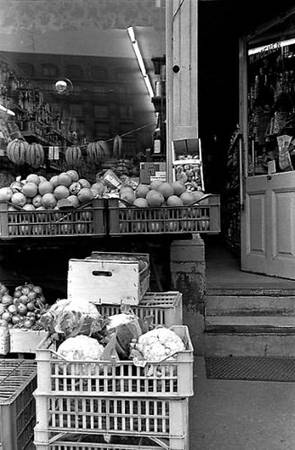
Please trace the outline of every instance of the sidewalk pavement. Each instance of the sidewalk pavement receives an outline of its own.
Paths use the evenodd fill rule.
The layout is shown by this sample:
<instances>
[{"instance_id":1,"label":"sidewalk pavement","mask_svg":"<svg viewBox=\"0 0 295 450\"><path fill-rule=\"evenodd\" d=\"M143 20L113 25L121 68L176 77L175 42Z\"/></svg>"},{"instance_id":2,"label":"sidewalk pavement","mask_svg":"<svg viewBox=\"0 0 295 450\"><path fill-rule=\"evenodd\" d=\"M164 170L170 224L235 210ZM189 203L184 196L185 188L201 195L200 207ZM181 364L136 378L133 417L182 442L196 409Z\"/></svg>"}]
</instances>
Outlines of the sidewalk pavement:
<instances>
[{"instance_id":1,"label":"sidewalk pavement","mask_svg":"<svg viewBox=\"0 0 295 450\"><path fill-rule=\"evenodd\" d=\"M295 383L287 382L232 381L206 379L204 358L196 357L194 397L190 401L190 450L295 450Z\"/></svg>"}]
</instances>

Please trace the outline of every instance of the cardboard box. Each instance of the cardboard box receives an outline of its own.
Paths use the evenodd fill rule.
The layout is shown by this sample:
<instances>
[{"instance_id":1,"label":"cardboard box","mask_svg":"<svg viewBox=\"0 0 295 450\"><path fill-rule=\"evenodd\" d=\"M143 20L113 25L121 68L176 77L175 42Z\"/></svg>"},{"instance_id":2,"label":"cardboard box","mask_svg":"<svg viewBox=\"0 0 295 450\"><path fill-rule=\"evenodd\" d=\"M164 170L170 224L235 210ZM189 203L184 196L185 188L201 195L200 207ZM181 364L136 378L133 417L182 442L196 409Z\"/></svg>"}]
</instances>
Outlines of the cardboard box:
<instances>
[{"instance_id":1,"label":"cardboard box","mask_svg":"<svg viewBox=\"0 0 295 450\"><path fill-rule=\"evenodd\" d=\"M155 180L166 181L167 179L166 163L164 162L144 162L140 163L140 182L144 184L148 184Z\"/></svg>"}]
</instances>

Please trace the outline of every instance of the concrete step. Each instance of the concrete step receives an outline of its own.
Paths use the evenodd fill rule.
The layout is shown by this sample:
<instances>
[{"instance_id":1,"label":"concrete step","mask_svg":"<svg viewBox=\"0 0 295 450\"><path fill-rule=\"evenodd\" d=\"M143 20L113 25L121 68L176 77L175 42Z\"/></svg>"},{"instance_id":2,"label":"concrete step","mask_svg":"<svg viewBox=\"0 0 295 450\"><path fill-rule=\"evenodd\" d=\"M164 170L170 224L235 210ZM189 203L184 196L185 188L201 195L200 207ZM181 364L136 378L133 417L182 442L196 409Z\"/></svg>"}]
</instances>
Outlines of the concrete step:
<instances>
[{"instance_id":1,"label":"concrete step","mask_svg":"<svg viewBox=\"0 0 295 450\"><path fill-rule=\"evenodd\" d=\"M295 330L295 316L265 315L255 315L257 316L246 315L238 316L223 315L221 316L205 316L205 330L218 333L223 332L253 332L251 333L260 332L278 332Z\"/></svg>"},{"instance_id":2,"label":"concrete step","mask_svg":"<svg viewBox=\"0 0 295 450\"><path fill-rule=\"evenodd\" d=\"M294 330L289 332L283 332L269 333L265 332L253 333L240 332L229 333L225 333L204 332L204 356L266 356L295 357L295 334Z\"/></svg>"}]
</instances>

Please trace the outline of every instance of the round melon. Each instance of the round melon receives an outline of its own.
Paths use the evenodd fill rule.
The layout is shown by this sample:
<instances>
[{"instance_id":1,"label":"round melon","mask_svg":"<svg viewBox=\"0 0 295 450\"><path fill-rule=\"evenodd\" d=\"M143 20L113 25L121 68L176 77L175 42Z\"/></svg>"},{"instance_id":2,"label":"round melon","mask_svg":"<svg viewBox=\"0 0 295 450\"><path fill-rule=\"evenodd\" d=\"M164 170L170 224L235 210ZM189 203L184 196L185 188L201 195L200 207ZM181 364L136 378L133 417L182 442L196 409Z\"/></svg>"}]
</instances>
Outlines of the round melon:
<instances>
[{"instance_id":1,"label":"round melon","mask_svg":"<svg viewBox=\"0 0 295 450\"><path fill-rule=\"evenodd\" d=\"M26 182L27 182L30 183L28 182L35 183L37 186L40 182L40 177L36 174L29 174L26 178Z\"/></svg>"},{"instance_id":2,"label":"round melon","mask_svg":"<svg viewBox=\"0 0 295 450\"><path fill-rule=\"evenodd\" d=\"M194 197L195 201L198 201L206 194L202 191L193 191L192 194Z\"/></svg>"},{"instance_id":3,"label":"round melon","mask_svg":"<svg viewBox=\"0 0 295 450\"><path fill-rule=\"evenodd\" d=\"M22 193L27 197L32 198L36 196L38 192L38 188L36 184L32 182L28 182L23 186Z\"/></svg>"},{"instance_id":4,"label":"round melon","mask_svg":"<svg viewBox=\"0 0 295 450\"><path fill-rule=\"evenodd\" d=\"M126 191L129 191L134 192L133 188L131 186L127 185L122 185L119 190L120 194Z\"/></svg>"},{"instance_id":5,"label":"round melon","mask_svg":"<svg viewBox=\"0 0 295 450\"><path fill-rule=\"evenodd\" d=\"M53 193L56 199L58 200L67 198L70 194L69 190L66 186L62 185L60 185L55 188Z\"/></svg>"},{"instance_id":6,"label":"round melon","mask_svg":"<svg viewBox=\"0 0 295 450\"><path fill-rule=\"evenodd\" d=\"M152 207L161 207L165 200L162 194L159 192L155 190L152 190L147 194L146 199L147 201L149 206Z\"/></svg>"},{"instance_id":7,"label":"round melon","mask_svg":"<svg viewBox=\"0 0 295 450\"><path fill-rule=\"evenodd\" d=\"M37 208L40 207L42 203L42 196L39 194L38 194L32 199L32 203L36 209Z\"/></svg>"},{"instance_id":8,"label":"round melon","mask_svg":"<svg viewBox=\"0 0 295 450\"><path fill-rule=\"evenodd\" d=\"M23 209L27 211L31 211L35 210L35 208L33 204L25 204L23 207Z\"/></svg>"},{"instance_id":9,"label":"round melon","mask_svg":"<svg viewBox=\"0 0 295 450\"><path fill-rule=\"evenodd\" d=\"M19 192L16 193L14 193L11 197L11 203L17 206L21 206L21 207L25 205L26 203L26 198L24 194Z\"/></svg>"},{"instance_id":10,"label":"round melon","mask_svg":"<svg viewBox=\"0 0 295 450\"><path fill-rule=\"evenodd\" d=\"M135 200L135 195L133 191L134 190L125 190L121 192L120 193L120 198L125 201L129 203L129 204L133 204Z\"/></svg>"},{"instance_id":11,"label":"round melon","mask_svg":"<svg viewBox=\"0 0 295 450\"><path fill-rule=\"evenodd\" d=\"M39 184L38 189L41 196L42 196L47 193L52 193L54 188L53 189L53 185L48 181L44 181Z\"/></svg>"},{"instance_id":12,"label":"round melon","mask_svg":"<svg viewBox=\"0 0 295 450\"><path fill-rule=\"evenodd\" d=\"M78 180L79 182L83 189L84 188L89 188L90 190L91 184L87 181L89 180L84 179L80 179Z\"/></svg>"},{"instance_id":13,"label":"round melon","mask_svg":"<svg viewBox=\"0 0 295 450\"><path fill-rule=\"evenodd\" d=\"M156 190L162 183L161 181L157 180L156 181L152 181L150 185L150 189L152 190Z\"/></svg>"},{"instance_id":14,"label":"round melon","mask_svg":"<svg viewBox=\"0 0 295 450\"><path fill-rule=\"evenodd\" d=\"M137 198L146 198L146 196L148 193L150 189L149 185L141 184L139 184L136 189L135 194Z\"/></svg>"},{"instance_id":15,"label":"round melon","mask_svg":"<svg viewBox=\"0 0 295 450\"><path fill-rule=\"evenodd\" d=\"M166 199L174 194L174 190L172 186L167 182L163 182L158 186L156 190L161 193L164 197Z\"/></svg>"},{"instance_id":16,"label":"round melon","mask_svg":"<svg viewBox=\"0 0 295 450\"><path fill-rule=\"evenodd\" d=\"M77 208L79 205L79 200L77 196L75 195L70 195L67 199L72 205L73 207Z\"/></svg>"},{"instance_id":17,"label":"round melon","mask_svg":"<svg viewBox=\"0 0 295 450\"><path fill-rule=\"evenodd\" d=\"M86 188L83 188L79 191L77 196L79 201L82 203L84 203L88 201L91 201L94 197L93 193L90 188L84 187Z\"/></svg>"},{"instance_id":18,"label":"round melon","mask_svg":"<svg viewBox=\"0 0 295 450\"><path fill-rule=\"evenodd\" d=\"M135 199L133 205L141 208L144 208L149 206L147 201L146 198L143 198L139 197Z\"/></svg>"},{"instance_id":19,"label":"round melon","mask_svg":"<svg viewBox=\"0 0 295 450\"><path fill-rule=\"evenodd\" d=\"M171 195L167 200L167 206L175 207L182 206L183 206L183 202L181 198L176 195Z\"/></svg>"},{"instance_id":20,"label":"round melon","mask_svg":"<svg viewBox=\"0 0 295 450\"><path fill-rule=\"evenodd\" d=\"M58 181L58 176L56 175L52 177L51 176L50 180L49 180L53 187L54 189L57 185L58 187L59 182Z\"/></svg>"},{"instance_id":21,"label":"round melon","mask_svg":"<svg viewBox=\"0 0 295 450\"><path fill-rule=\"evenodd\" d=\"M14 194L11 188L7 187L4 187L0 188L0 202L10 201L12 197Z\"/></svg>"},{"instance_id":22,"label":"round melon","mask_svg":"<svg viewBox=\"0 0 295 450\"><path fill-rule=\"evenodd\" d=\"M75 182L79 180L79 175L77 171L73 170L69 170L65 173L71 177L72 182Z\"/></svg>"},{"instance_id":23,"label":"round melon","mask_svg":"<svg viewBox=\"0 0 295 450\"><path fill-rule=\"evenodd\" d=\"M91 186L91 190L92 188L96 193L97 195L102 196L104 193L106 189L105 185L101 182L97 182L95 183Z\"/></svg>"},{"instance_id":24,"label":"round melon","mask_svg":"<svg viewBox=\"0 0 295 450\"><path fill-rule=\"evenodd\" d=\"M185 192L181 194L180 197L183 202L183 203L185 206L192 205L195 201L194 195L192 193L188 192Z\"/></svg>"},{"instance_id":25,"label":"round melon","mask_svg":"<svg viewBox=\"0 0 295 450\"><path fill-rule=\"evenodd\" d=\"M39 176L40 183L46 181L47 181L47 180L44 176L40 175Z\"/></svg>"},{"instance_id":26,"label":"round melon","mask_svg":"<svg viewBox=\"0 0 295 450\"><path fill-rule=\"evenodd\" d=\"M186 191L186 188L184 184L179 181L176 181L172 183L172 187L175 195L179 196Z\"/></svg>"},{"instance_id":27,"label":"round melon","mask_svg":"<svg viewBox=\"0 0 295 450\"><path fill-rule=\"evenodd\" d=\"M48 209L53 209L56 205L57 202L55 196L51 193L47 193L42 196L42 206Z\"/></svg>"},{"instance_id":28,"label":"round melon","mask_svg":"<svg viewBox=\"0 0 295 450\"><path fill-rule=\"evenodd\" d=\"M70 185L69 190L70 194L76 195L80 191L82 187L80 183L79 182L75 182Z\"/></svg>"},{"instance_id":29,"label":"round melon","mask_svg":"<svg viewBox=\"0 0 295 450\"><path fill-rule=\"evenodd\" d=\"M63 185L61 186L69 187L72 183L72 179L70 175L64 172L58 175L58 185Z\"/></svg>"}]
</instances>

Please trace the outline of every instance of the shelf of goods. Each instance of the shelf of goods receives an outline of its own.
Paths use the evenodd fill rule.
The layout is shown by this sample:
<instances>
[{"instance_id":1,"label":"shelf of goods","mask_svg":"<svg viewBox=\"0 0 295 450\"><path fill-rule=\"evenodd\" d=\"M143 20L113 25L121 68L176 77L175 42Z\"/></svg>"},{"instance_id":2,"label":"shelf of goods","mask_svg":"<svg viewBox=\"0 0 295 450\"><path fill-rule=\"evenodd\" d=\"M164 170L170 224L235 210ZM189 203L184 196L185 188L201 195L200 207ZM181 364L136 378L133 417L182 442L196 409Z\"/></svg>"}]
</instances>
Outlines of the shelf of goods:
<instances>
[{"instance_id":1,"label":"shelf of goods","mask_svg":"<svg viewBox=\"0 0 295 450\"><path fill-rule=\"evenodd\" d=\"M35 403L33 393L36 387L36 362L28 360L0 359L0 448L10 450L33 450L33 444L35 420Z\"/></svg>"},{"instance_id":2,"label":"shelf of goods","mask_svg":"<svg viewBox=\"0 0 295 450\"><path fill-rule=\"evenodd\" d=\"M167 233L171 234L188 233L220 233L220 199L219 195L212 195L204 199L201 204L197 204L189 206L170 207L170 206L146 208L120 206L118 199L108 199L109 234L112 236L117 235L146 234L162 234Z\"/></svg>"},{"instance_id":3,"label":"shelf of goods","mask_svg":"<svg viewBox=\"0 0 295 450\"><path fill-rule=\"evenodd\" d=\"M56 237L91 236L102 236L106 234L105 211L103 199L94 199L90 207L70 210L53 210L31 211L20 210L18 211L10 211L8 203L0 203L0 239L12 239L25 237L44 238Z\"/></svg>"}]
</instances>

